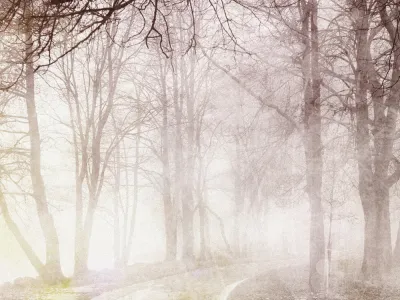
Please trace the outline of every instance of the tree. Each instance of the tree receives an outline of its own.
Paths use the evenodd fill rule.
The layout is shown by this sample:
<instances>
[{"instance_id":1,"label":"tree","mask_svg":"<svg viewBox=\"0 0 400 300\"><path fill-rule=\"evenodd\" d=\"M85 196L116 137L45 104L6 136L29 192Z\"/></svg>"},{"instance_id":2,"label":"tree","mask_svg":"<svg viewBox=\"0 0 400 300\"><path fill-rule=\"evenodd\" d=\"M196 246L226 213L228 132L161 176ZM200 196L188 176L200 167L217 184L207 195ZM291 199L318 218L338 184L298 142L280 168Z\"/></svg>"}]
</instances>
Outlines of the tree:
<instances>
[{"instance_id":1,"label":"tree","mask_svg":"<svg viewBox=\"0 0 400 300\"><path fill-rule=\"evenodd\" d=\"M119 115L117 131L114 137L109 137L108 132L112 126L112 113L116 108L118 82L120 80L124 64L128 58L125 54L125 47L115 48L111 39L116 37L116 24L109 24L109 36L98 36L87 49L85 53L71 53L61 61L59 69L60 74L53 73L60 81L62 89L66 91L64 95L70 111L72 135L75 159L76 195L76 223L75 252L75 275L86 273L89 253L90 240L95 214L104 184L104 180L112 157L122 140L141 120L134 119L134 121L129 120L133 113L130 108ZM85 181L89 200L88 204L84 206ZM87 207L86 216L84 217L84 207ZM126 33L122 37L123 41L126 37ZM103 94L107 95L104 102Z\"/></svg>"},{"instance_id":2,"label":"tree","mask_svg":"<svg viewBox=\"0 0 400 300\"><path fill-rule=\"evenodd\" d=\"M362 272L366 280L381 279L382 274L390 270L392 253L391 238L391 229L389 209L389 189L399 178L397 171L389 175L390 165L393 160L393 149L398 113L398 99L400 88L398 82L400 71L400 50L397 38L398 33L395 29L397 20L390 20L387 11L390 5L378 2L375 8L379 14L380 18L378 27L372 29L373 16L372 3L365 1L355 1L351 7L352 11L357 13L354 28L356 40L356 56L355 91L356 139L357 155L359 175L359 191L364 211L365 227L364 258L362 268ZM387 47L394 50L390 52L389 63L386 67L386 72L390 73L390 79L383 77L376 69L373 54L373 47L382 28L385 28L390 41ZM378 52L376 60L383 59L382 54ZM389 93L384 91L389 87ZM369 114L373 110L373 117Z\"/></svg>"},{"instance_id":3,"label":"tree","mask_svg":"<svg viewBox=\"0 0 400 300\"><path fill-rule=\"evenodd\" d=\"M299 38L304 47L301 56L301 67L304 93L302 106L304 111L303 121L300 125L287 113L274 103L267 98L259 95L246 86L240 79L233 75L225 68L221 66L207 54L203 52L212 62L215 66L224 72L243 88L243 90L260 102L260 104L273 110L286 120L293 128L297 128L303 139L304 150L306 161L306 190L309 198L310 206L310 262L309 285L311 294L315 297L322 297L324 290L324 271L325 251L324 218L321 195L322 183L322 151L321 128L321 81L319 64L320 60L318 32L318 5L316 1L301 1L299 9L301 21L302 19ZM284 22L281 15L268 14L279 21ZM278 4L274 8L279 11L279 6L284 8L287 6ZM265 9L269 12L269 8ZM264 13L263 9L259 9Z\"/></svg>"},{"instance_id":4,"label":"tree","mask_svg":"<svg viewBox=\"0 0 400 300\"><path fill-rule=\"evenodd\" d=\"M35 91L35 85L34 60L35 58L33 36L35 30L31 11L32 7L28 6L23 9L24 20L21 24L23 28L23 34L25 45L23 66L24 64L25 98L27 115L29 132L30 146L29 152L30 158L30 174L35 204L46 246L46 261L43 265L33 250L26 241L15 223L11 218L5 201L2 198L2 209L4 213L6 222L30 261L45 282L54 283L61 281L64 277L61 270L59 247L59 241L52 214L49 212L49 204L46 195L45 186L41 171L41 143L39 126L37 118Z\"/></svg>"}]
</instances>

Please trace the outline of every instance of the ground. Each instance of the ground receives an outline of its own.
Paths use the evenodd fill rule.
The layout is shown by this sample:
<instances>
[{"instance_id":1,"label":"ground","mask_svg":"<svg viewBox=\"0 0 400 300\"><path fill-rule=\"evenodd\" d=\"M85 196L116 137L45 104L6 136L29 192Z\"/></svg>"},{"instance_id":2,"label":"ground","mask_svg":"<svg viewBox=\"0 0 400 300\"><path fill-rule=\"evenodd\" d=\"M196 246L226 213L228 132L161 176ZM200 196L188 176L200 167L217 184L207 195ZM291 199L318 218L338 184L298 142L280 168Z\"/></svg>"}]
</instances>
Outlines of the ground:
<instances>
[{"instance_id":1,"label":"ground","mask_svg":"<svg viewBox=\"0 0 400 300\"><path fill-rule=\"evenodd\" d=\"M243 282L235 288L229 296L227 300L264 300L268 299L275 300L305 300L309 299L308 292L308 273L307 269L304 265L303 267L294 267L282 268L265 272ZM358 272L350 272L345 274L336 270L332 274L330 280L330 287L324 300L400 300L400 270L393 270L392 274L385 277L381 284L371 284L367 282L363 282L358 279Z\"/></svg>"},{"instance_id":2,"label":"ground","mask_svg":"<svg viewBox=\"0 0 400 300\"><path fill-rule=\"evenodd\" d=\"M201 300L304 300L308 299L308 271L305 263L300 263L297 259L274 260L265 261L242 260L219 262L187 263L179 262L134 265L123 271L106 270L101 272L95 272L86 277L71 281L66 281L63 285L48 287L41 285L23 287L24 279L13 285L7 285L0 290L0 299L9 300L89 300ZM361 282L357 279L356 272L351 271L343 272L336 268L332 273L326 300L400 300L400 270L396 270L384 280L383 284L379 286Z\"/></svg>"},{"instance_id":3,"label":"ground","mask_svg":"<svg viewBox=\"0 0 400 300\"><path fill-rule=\"evenodd\" d=\"M101 272L94 272L83 278L67 281L63 284L49 287L31 279L19 279L19 283L3 285L0 291L0 299L20 300L24 299L37 300L72 300L101 299L118 299L124 296L137 293L137 297L130 299L149 299L154 300L161 297L165 299L210 299L219 294L226 285L241 279L254 276L263 270L273 268L285 262L278 259L266 261L221 259L217 261L199 262L176 262L132 265L125 270L105 270Z\"/></svg>"}]
</instances>

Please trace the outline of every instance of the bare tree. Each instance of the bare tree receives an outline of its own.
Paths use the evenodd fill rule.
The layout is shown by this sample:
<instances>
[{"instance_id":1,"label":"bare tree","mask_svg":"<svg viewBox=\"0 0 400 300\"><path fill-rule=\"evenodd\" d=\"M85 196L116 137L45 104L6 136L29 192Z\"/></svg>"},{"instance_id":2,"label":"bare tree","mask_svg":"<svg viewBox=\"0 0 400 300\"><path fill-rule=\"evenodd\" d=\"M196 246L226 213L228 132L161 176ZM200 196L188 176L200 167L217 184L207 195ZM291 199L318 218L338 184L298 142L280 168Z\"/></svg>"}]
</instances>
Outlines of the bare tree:
<instances>
[{"instance_id":1,"label":"bare tree","mask_svg":"<svg viewBox=\"0 0 400 300\"><path fill-rule=\"evenodd\" d=\"M4 199L2 199L2 209L6 217L5 220L22 248L40 276L47 282L54 283L61 281L64 277L61 270L59 246L59 241L52 214L50 213L48 199L47 201L45 186L41 170L41 144L40 131L37 116L35 92L35 81L34 50L33 33L35 29L34 27L31 7L27 6L23 12L24 20L20 24L23 28L23 36L25 44L23 66L24 64L24 75L25 91L24 95L26 106L29 132L30 146L29 154L30 172L33 194L40 223L46 246L46 262L42 264L33 250L29 245L12 219L9 213Z\"/></svg>"}]
</instances>

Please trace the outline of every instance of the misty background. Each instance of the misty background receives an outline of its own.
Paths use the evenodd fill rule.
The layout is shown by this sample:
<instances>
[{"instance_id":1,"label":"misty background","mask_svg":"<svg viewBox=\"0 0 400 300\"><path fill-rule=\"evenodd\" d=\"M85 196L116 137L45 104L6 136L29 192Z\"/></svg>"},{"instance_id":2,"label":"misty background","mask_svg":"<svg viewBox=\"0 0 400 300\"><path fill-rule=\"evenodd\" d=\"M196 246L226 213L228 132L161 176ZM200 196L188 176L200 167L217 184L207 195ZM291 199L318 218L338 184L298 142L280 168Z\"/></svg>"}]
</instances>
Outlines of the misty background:
<instances>
[{"instance_id":1,"label":"misty background","mask_svg":"<svg viewBox=\"0 0 400 300\"><path fill-rule=\"evenodd\" d=\"M47 3L40 1L11 1L0 6L1 28L0 54L2 91L0 101L0 201L1 207L0 282L8 282L20 277L39 277L48 283L105 269L123 269L130 265L157 263L165 261L215 261L254 258L269 260L292 259L309 267L310 292L317 294L326 287L333 262L347 261L364 280L379 280L400 264L400 208L398 181L400 177L398 115L400 92L400 48L398 3L394 1L261 1L150 1L140 4L135 1L98 1L54 0Z\"/></svg>"}]
</instances>

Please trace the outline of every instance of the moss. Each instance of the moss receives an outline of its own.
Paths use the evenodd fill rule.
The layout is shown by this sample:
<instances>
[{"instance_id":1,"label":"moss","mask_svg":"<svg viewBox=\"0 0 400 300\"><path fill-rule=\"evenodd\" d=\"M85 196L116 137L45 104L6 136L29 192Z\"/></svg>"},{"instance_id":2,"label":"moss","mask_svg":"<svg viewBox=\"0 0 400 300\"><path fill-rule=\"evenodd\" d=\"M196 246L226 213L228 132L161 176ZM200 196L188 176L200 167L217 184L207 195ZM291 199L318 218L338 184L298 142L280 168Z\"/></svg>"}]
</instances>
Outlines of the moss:
<instances>
[{"instance_id":1,"label":"moss","mask_svg":"<svg viewBox=\"0 0 400 300\"><path fill-rule=\"evenodd\" d=\"M70 278L65 278L60 284L62 288L70 288L71 286L72 279Z\"/></svg>"}]
</instances>

